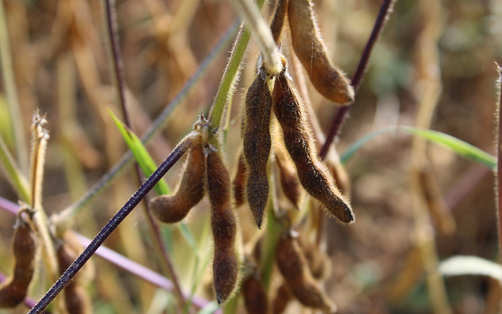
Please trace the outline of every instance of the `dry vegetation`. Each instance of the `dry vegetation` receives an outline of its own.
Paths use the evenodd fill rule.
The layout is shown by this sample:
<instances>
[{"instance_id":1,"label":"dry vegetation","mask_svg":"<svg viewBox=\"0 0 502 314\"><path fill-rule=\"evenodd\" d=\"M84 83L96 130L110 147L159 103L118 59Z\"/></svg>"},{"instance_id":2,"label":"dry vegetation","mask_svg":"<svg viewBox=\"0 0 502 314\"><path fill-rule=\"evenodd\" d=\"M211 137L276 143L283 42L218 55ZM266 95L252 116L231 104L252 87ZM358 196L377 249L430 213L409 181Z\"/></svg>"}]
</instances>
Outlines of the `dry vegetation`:
<instances>
[{"instance_id":1,"label":"dry vegetation","mask_svg":"<svg viewBox=\"0 0 502 314\"><path fill-rule=\"evenodd\" d=\"M5 282L0 288L0 308L24 299L25 283L33 278L25 303L0 313L26 313L43 295L86 244L73 231L92 239L139 187L138 174L132 164L94 198L85 195L128 151L126 142L106 108L110 109L140 137L149 132L148 151L158 166L185 137L177 152L187 154L164 176L174 195L157 197L150 207L153 218L177 225L159 223L148 215L148 202L158 196L161 187L156 187L106 240L105 246L127 257L126 262L102 252L92 259L48 309L51 313L196 313L207 303L224 313L276 313L286 306L284 313L322 313L338 308L338 313L498 313L502 292L498 281L487 276L443 277L437 270L438 262L456 255L473 255L492 261L500 260L493 173L486 166L464 159L450 150L400 131L382 134L365 144L344 168L337 155L367 133L390 126L405 125L441 131L495 155L494 139L496 102L494 61L502 62L502 2L494 0L476 1L398 1L373 52L363 83L352 90L347 77L353 77L383 1L314 0L319 30L307 22L313 18L294 6L308 1L284 0L274 20L277 1L265 1L263 12L276 43L281 42L279 65L289 67L274 73L267 58L257 67L263 36L253 33L237 85L217 94L236 32L237 14L229 1L201 0L116 0L117 32L123 64L123 78L113 64L104 0L2 0L5 16L0 15L0 53L3 57L0 102L0 135L26 180L15 184L0 175L0 274ZM329 150L322 150L333 119L341 107L331 101L347 104L348 116L339 135ZM190 80L222 37L229 38L198 81ZM164 113L169 113L161 132L152 136L152 123ZM29 244L16 239L22 230L38 234ZM214 102L224 104L229 101L223 114L209 108ZM158 277L127 262L137 262L165 277ZM15 216L12 210L20 199L25 213ZM192 291L196 297L184 310L184 296ZM17 254L22 244L32 247L26 254ZM32 118L37 108L47 121ZM33 155L30 161L28 150L31 135ZM7 291L11 285L22 287L21 291ZM166 278L178 283L173 288ZM127 107L125 116L120 99Z\"/></svg>"}]
</instances>

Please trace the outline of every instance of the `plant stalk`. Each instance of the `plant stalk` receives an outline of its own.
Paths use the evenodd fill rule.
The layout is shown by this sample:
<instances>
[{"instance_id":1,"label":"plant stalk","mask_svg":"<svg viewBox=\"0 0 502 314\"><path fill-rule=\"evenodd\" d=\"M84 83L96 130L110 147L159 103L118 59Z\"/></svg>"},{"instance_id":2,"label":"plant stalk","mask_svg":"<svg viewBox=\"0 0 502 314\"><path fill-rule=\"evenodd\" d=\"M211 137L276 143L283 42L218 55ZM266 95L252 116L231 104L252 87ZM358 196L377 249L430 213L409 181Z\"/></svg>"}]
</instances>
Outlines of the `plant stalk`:
<instances>
[{"instance_id":1,"label":"plant stalk","mask_svg":"<svg viewBox=\"0 0 502 314\"><path fill-rule=\"evenodd\" d=\"M496 191L497 209L497 213L499 245L499 254L502 258L502 152L502 129L500 126L502 119L502 110L499 108L502 103L502 68L496 63L496 67L499 73L499 77L498 82L500 84L498 92L499 94L498 107L497 105L498 114L498 118L497 125L498 129L497 136L497 171L496 175L497 185ZM500 306L502 306L502 298L500 301Z\"/></svg>"}]
</instances>

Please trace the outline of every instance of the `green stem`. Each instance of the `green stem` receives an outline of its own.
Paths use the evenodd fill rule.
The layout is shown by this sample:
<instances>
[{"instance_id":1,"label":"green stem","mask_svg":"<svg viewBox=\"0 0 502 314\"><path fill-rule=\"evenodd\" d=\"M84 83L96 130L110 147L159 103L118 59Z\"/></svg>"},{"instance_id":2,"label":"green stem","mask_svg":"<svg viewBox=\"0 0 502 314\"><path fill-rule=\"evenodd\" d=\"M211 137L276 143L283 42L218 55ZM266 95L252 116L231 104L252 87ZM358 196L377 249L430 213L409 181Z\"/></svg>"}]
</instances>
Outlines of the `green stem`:
<instances>
[{"instance_id":1,"label":"green stem","mask_svg":"<svg viewBox=\"0 0 502 314\"><path fill-rule=\"evenodd\" d=\"M1 162L9 180L14 188L17 192L21 200L29 205L31 203L31 199L29 191L28 182L21 172L18 168L13 158L10 154L1 136L0 137L0 162Z\"/></svg>"},{"instance_id":2,"label":"green stem","mask_svg":"<svg viewBox=\"0 0 502 314\"><path fill-rule=\"evenodd\" d=\"M275 256L275 251L279 238L284 227L282 223L277 218L275 213L277 208L276 201L274 198L276 194L274 183L274 178L270 170L269 171L269 197L266 209L267 215L267 223L262 245L262 251L260 264L261 266L261 278L265 291L269 290L271 281ZM271 164L269 160L269 169Z\"/></svg>"},{"instance_id":3,"label":"green stem","mask_svg":"<svg viewBox=\"0 0 502 314\"><path fill-rule=\"evenodd\" d=\"M234 89L238 81L239 74L242 67L242 61L244 57L247 46L251 37L250 29L244 28L244 23L242 23L239 33L231 51L231 56L229 62L228 62L215 100L210 112L209 119L211 120L213 128L219 126L221 121L225 106L227 103L230 91ZM256 4L261 11L264 1L264 0L257 0Z\"/></svg>"},{"instance_id":4,"label":"green stem","mask_svg":"<svg viewBox=\"0 0 502 314\"><path fill-rule=\"evenodd\" d=\"M235 293L233 297L224 305L223 313L226 314L233 314L237 313L237 310L239 298L240 294L236 293Z\"/></svg>"}]
</instances>

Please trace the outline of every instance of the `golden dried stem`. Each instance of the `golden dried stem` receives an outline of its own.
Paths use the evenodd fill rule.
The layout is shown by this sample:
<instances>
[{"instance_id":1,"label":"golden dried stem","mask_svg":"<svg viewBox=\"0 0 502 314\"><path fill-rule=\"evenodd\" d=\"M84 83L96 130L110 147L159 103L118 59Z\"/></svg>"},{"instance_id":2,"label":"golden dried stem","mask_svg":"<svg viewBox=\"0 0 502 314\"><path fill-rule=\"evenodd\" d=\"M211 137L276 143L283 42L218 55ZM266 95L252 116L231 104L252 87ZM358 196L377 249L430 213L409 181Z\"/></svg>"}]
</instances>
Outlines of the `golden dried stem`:
<instances>
[{"instance_id":1,"label":"golden dried stem","mask_svg":"<svg viewBox=\"0 0 502 314\"><path fill-rule=\"evenodd\" d=\"M411 154L412 158L411 180L412 204L414 219L414 229L416 245L419 249L426 277L426 281L433 310L437 314L447 314L451 313L447 298L443 280L437 270L438 258L435 245L433 229L426 201L421 190L420 177L420 169L428 162L426 152L426 141L416 136L413 141ZM417 66L419 78L417 82L417 87L422 89L416 94L420 96L416 122L415 126L425 129L429 128L436 105L442 89L439 68L439 60L437 44L443 25L443 16L441 3L433 0L427 0L420 3L420 11L425 23L424 28L417 40L418 52Z\"/></svg>"}]
</instances>

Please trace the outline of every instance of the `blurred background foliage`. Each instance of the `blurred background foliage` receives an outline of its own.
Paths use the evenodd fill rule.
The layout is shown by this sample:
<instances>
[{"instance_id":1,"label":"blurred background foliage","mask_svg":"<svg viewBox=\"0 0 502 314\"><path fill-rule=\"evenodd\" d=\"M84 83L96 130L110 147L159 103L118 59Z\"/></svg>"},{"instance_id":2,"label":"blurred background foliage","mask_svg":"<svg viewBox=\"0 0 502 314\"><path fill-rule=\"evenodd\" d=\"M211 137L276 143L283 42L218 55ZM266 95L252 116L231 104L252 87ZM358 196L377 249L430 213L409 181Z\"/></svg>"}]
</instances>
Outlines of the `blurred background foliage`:
<instances>
[{"instance_id":1,"label":"blurred background foliage","mask_svg":"<svg viewBox=\"0 0 502 314\"><path fill-rule=\"evenodd\" d=\"M50 132L44 181L44 208L49 213L58 212L72 204L127 152L124 141L105 110L108 106L118 113L106 50L105 29L101 1L77 0L4 0L14 71L23 120L10 122L4 90L0 92L0 133L13 152L15 148L10 125L20 125L28 132L34 109L46 113ZM440 80L441 91L430 128L449 134L493 154L496 73L493 61L502 61L502 2L497 0L463 1L422 1L397 1L392 16L375 48L368 72L336 146L339 153L367 132L391 125L414 125L421 95L424 73L434 73ZM372 140L358 152L347 168L352 181L351 199L358 222L345 228L330 220L328 231L328 251L332 260L332 274L324 285L341 313L431 313L431 307L418 254L414 247L412 202L409 188L411 136L388 133ZM229 2L218 0L118 0L116 4L120 39L128 89L127 97L134 133L141 135L170 100L177 94L221 36L237 17ZM493 175L488 169L456 156L442 147L429 145L428 156L448 211L457 227L446 233L435 227L433 231L439 260L455 255L474 255L491 260L498 260ZM354 72L382 1L372 0L316 0L315 4L320 26L332 58L350 76ZM154 287L95 258L96 278L91 288L95 313L154 313L152 300L159 298ZM207 112L217 91L230 46L218 58L184 101L172 114L163 133L146 146L159 165L180 139L189 132L200 110ZM501 289L496 281L487 277L464 276L444 279L449 302L454 313L496 313ZM159 271L141 210L135 210L106 242L107 246L148 267ZM77 218L76 229L91 238L137 188L129 170ZM233 170L240 133L240 109L245 89L252 81L258 48L252 40L248 52L248 62L235 93L231 128L228 134L227 165ZM192 253L177 230L169 244L183 287L188 291L193 262ZM337 109L309 86L310 96L322 128L326 131ZM8 256L14 218L0 213L0 256ZM191 214L187 222L195 237L200 238L209 204L205 199ZM250 239L254 231L250 212L242 208L239 212L244 240ZM4 177L0 177L0 196L16 202L18 198ZM438 65L424 63L419 51L429 48L437 53ZM182 162L165 176L171 187L176 186ZM422 35L431 22L438 32L438 40ZM0 258L0 272L10 273L10 258ZM209 277L197 293L209 298ZM434 22L428 19L436 13Z\"/></svg>"}]
</instances>

